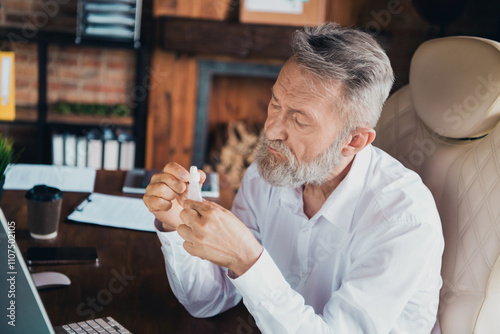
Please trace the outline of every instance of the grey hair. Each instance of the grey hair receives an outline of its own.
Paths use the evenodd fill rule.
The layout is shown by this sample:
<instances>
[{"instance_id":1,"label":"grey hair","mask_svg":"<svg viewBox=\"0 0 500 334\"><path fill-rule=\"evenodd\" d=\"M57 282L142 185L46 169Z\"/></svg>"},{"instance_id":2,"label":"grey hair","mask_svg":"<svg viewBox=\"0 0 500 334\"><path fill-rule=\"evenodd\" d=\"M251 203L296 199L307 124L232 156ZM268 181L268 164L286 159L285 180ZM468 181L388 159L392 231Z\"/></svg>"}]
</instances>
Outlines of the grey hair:
<instances>
[{"instance_id":1,"label":"grey hair","mask_svg":"<svg viewBox=\"0 0 500 334\"><path fill-rule=\"evenodd\" d=\"M382 48L370 34L353 28L341 27L334 23L329 23L315 27L307 27L295 33L292 43L293 54L290 60L294 62L320 82L323 86L333 88L335 83L341 83L340 105L338 109L340 119L344 121L344 131L345 135L360 127L368 126L372 128L376 125L384 104L391 90L394 80L394 74L388 57Z\"/></svg>"}]
</instances>

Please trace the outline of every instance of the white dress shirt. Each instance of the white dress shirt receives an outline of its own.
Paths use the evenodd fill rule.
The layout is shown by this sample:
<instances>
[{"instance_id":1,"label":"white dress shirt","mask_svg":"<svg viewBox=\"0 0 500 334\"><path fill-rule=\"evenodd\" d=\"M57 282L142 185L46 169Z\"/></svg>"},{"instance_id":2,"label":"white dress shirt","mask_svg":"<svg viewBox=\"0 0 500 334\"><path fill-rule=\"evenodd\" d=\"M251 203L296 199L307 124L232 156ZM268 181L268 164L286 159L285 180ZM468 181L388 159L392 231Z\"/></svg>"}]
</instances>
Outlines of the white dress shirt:
<instances>
[{"instance_id":1,"label":"white dress shirt","mask_svg":"<svg viewBox=\"0 0 500 334\"><path fill-rule=\"evenodd\" d=\"M262 333L338 333L342 334L369 333L430 333L435 323L439 298L441 258L444 245L439 216L431 193L423 184L419 176L382 151L370 145L356 155L349 173L329 197L320 210L309 220L303 212L302 188L280 188L269 185L260 177L255 165L249 166L234 202L232 211L254 234L264 247L264 251L256 263L243 275L234 279L227 276L227 270L188 254L182 246L183 240L176 232L158 232L171 288L179 300L192 315L199 317L213 316L237 304L242 299Z\"/></svg>"}]
</instances>

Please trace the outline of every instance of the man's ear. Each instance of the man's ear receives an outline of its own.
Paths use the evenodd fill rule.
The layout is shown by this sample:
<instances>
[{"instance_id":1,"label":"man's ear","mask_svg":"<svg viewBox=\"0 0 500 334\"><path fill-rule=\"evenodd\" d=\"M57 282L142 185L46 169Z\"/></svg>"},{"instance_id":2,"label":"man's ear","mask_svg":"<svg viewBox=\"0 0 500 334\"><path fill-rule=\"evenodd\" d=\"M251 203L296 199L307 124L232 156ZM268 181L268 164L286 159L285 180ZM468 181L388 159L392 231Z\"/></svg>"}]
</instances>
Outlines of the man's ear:
<instances>
[{"instance_id":1,"label":"man's ear","mask_svg":"<svg viewBox=\"0 0 500 334\"><path fill-rule=\"evenodd\" d=\"M344 143L344 146L342 150L342 154L346 157L352 156L358 153L368 145L372 143L375 138L376 134L375 130L371 128L360 128L348 135Z\"/></svg>"}]
</instances>

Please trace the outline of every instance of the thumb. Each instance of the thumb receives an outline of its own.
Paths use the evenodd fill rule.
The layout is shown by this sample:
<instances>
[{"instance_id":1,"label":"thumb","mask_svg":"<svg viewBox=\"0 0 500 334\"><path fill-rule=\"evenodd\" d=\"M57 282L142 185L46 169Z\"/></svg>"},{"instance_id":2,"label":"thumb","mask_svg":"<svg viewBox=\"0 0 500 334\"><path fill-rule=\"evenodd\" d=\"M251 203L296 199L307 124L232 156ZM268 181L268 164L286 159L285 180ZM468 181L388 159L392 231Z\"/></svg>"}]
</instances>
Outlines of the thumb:
<instances>
[{"instance_id":1,"label":"thumb","mask_svg":"<svg viewBox=\"0 0 500 334\"><path fill-rule=\"evenodd\" d=\"M199 170L200 176L200 185L202 185L205 181L207 177L206 173L202 170Z\"/></svg>"}]
</instances>

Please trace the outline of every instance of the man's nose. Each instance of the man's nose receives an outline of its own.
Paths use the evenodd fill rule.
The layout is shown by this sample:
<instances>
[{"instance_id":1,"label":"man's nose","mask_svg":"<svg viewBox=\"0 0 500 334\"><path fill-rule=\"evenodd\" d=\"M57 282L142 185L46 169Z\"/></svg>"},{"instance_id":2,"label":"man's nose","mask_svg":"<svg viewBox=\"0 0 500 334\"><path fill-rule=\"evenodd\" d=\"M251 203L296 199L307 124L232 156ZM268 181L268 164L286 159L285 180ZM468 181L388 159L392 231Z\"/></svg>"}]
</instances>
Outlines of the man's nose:
<instances>
[{"instance_id":1,"label":"man's nose","mask_svg":"<svg viewBox=\"0 0 500 334\"><path fill-rule=\"evenodd\" d=\"M269 140L278 140L285 141L287 138L287 133L285 125L285 119L282 112L278 112L276 113L268 113L268 116L264 125L264 129Z\"/></svg>"}]
</instances>

